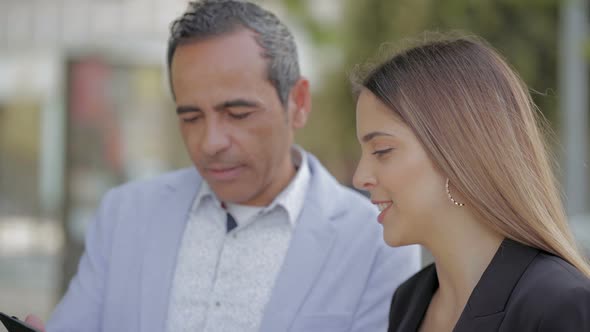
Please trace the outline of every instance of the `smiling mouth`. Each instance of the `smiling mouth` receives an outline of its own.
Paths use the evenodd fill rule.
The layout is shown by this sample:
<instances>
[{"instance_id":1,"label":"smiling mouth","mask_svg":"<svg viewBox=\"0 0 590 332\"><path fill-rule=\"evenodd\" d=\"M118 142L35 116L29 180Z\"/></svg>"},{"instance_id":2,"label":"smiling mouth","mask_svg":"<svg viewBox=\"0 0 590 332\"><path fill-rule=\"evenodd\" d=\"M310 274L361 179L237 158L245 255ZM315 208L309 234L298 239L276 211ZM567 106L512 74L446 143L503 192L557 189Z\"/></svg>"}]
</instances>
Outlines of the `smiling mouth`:
<instances>
[{"instance_id":1,"label":"smiling mouth","mask_svg":"<svg viewBox=\"0 0 590 332\"><path fill-rule=\"evenodd\" d=\"M374 204L376 204L380 212L384 211L386 209L392 205L393 204L390 200L389 202L374 202Z\"/></svg>"}]
</instances>

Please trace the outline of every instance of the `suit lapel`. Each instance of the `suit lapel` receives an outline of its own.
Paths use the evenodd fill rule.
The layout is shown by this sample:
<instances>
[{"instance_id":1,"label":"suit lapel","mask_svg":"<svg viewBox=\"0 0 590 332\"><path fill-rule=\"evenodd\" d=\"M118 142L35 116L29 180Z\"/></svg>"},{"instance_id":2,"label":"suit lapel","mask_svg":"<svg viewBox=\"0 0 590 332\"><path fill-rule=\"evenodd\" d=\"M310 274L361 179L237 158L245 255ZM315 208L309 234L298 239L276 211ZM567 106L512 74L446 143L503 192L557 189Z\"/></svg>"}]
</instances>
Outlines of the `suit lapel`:
<instances>
[{"instance_id":1,"label":"suit lapel","mask_svg":"<svg viewBox=\"0 0 590 332\"><path fill-rule=\"evenodd\" d=\"M336 229L330 221L341 209L335 209L332 202L337 194L333 190L338 186L336 181L326 172L312 156L308 154L308 158L311 174L311 179L306 199L282 267L277 279L262 319L260 331L265 332L288 331L292 323L322 270L333 246Z\"/></svg>"},{"instance_id":2,"label":"suit lapel","mask_svg":"<svg viewBox=\"0 0 590 332\"><path fill-rule=\"evenodd\" d=\"M473 331L497 331L504 317L505 308L513 290L523 274L540 251L509 239L505 239L500 246L472 293L460 318L455 327L454 332Z\"/></svg>"},{"instance_id":3,"label":"suit lapel","mask_svg":"<svg viewBox=\"0 0 590 332\"><path fill-rule=\"evenodd\" d=\"M170 184L160 195L160 202L155 202L155 207L147 218L146 248L142 263L141 282L140 317L140 331L165 331L165 322L167 317L170 291L175 269L178 250L180 245L190 209L201 182L196 172L192 171L188 175L184 174L177 178L178 182Z\"/></svg>"},{"instance_id":4,"label":"suit lapel","mask_svg":"<svg viewBox=\"0 0 590 332\"><path fill-rule=\"evenodd\" d=\"M306 224L309 227L299 227L305 225L298 225L279 275L276 281L262 321L260 331L287 331L321 271L333 245L334 231L331 226L321 215L320 210L305 207L300 218L314 221Z\"/></svg>"},{"instance_id":5,"label":"suit lapel","mask_svg":"<svg viewBox=\"0 0 590 332\"><path fill-rule=\"evenodd\" d=\"M403 294L396 295L395 303L400 303L401 305L393 308L393 315L396 311L400 313L406 312L407 314L402 317L396 331L417 331L425 315L429 305L435 292L439 287L435 266L433 264L425 268L415 286L410 291Z\"/></svg>"}]
</instances>

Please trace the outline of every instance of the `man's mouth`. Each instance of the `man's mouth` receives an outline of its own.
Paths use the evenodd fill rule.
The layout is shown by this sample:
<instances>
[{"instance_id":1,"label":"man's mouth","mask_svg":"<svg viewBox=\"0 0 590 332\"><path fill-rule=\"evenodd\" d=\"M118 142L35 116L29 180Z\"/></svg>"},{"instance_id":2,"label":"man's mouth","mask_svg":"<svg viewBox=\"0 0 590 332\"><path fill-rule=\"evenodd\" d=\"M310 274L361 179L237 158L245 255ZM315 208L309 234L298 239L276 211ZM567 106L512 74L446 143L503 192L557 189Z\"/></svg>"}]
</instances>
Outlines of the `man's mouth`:
<instances>
[{"instance_id":1,"label":"man's mouth","mask_svg":"<svg viewBox=\"0 0 590 332\"><path fill-rule=\"evenodd\" d=\"M234 166L222 166L206 167L206 171L208 174L210 179L217 181L230 181L236 179L244 169L245 167L241 165Z\"/></svg>"}]
</instances>

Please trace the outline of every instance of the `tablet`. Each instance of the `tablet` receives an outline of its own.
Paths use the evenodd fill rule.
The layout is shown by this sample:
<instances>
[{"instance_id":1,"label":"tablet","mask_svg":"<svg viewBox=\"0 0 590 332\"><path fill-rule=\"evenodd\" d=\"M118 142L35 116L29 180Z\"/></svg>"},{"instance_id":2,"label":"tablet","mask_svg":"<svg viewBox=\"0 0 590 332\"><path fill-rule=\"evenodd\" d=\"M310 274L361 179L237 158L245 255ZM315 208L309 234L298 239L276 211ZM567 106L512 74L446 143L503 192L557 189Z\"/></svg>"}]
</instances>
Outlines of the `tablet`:
<instances>
[{"instance_id":1,"label":"tablet","mask_svg":"<svg viewBox=\"0 0 590 332\"><path fill-rule=\"evenodd\" d=\"M10 316L0 312L0 320L9 332L40 332L40 331L20 320L14 316Z\"/></svg>"}]
</instances>

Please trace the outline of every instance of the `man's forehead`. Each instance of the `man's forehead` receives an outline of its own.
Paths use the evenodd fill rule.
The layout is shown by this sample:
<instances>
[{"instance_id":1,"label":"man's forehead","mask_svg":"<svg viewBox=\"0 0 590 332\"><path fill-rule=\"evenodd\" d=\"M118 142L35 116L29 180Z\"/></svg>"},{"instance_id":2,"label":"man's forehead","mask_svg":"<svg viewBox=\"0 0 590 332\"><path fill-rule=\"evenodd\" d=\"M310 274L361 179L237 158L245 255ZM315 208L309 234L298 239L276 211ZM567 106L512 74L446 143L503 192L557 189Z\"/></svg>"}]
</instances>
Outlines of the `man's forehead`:
<instances>
[{"instance_id":1,"label":"man's forehead","mask_svg":"<svg viewBox=\"0 0 590 332\"><path fill-rule=\"evenodd\" d=\"M244 28L205 37L188 38L179 43L176 50L175 55L181 50L193 49L197 49L201 51L206 48L206 49L221 48L219 49L232 48L240 48L245 47L259 50L258 54L264 54L263 50L258 41L256 32ZM242 50L234 55L242 57L247 49L242 49Z\"/></svg>"}]
</instances>

